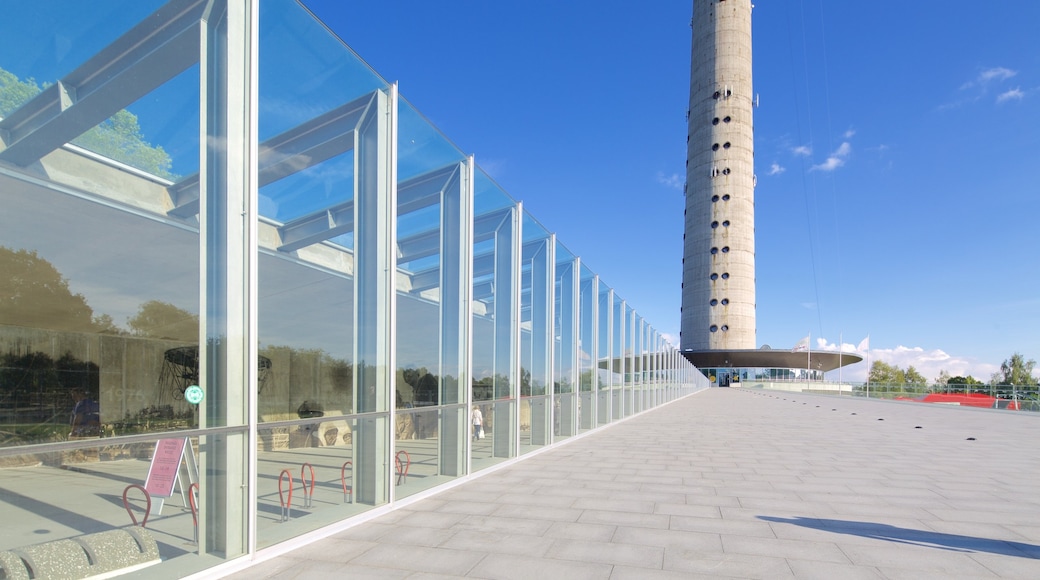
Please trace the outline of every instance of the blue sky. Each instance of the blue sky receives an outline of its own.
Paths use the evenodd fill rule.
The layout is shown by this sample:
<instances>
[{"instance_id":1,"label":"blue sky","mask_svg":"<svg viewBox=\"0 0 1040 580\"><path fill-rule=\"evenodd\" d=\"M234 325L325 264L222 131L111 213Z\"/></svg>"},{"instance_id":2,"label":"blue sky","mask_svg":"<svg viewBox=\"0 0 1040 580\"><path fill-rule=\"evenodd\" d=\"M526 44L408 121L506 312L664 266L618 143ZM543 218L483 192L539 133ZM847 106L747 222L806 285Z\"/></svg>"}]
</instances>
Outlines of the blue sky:
<instances>
[{"instance_id":1,"label":"blue sky","mask_svg":"<svg viewBox=\"0 0 1040 580\"><path fill-rule=\"evenodd\" d=\"M757 343L786 349L811 332L813 348L836 349L841 336L850 350L869 335L869 359L915 367L931 380L942 370L986 380L1013 351L1040 360L1040 242L1035 231L1040 213L1040 42L1040 3L1029 1L981 4L974 2L846 2L759 0L753 13L756 146ZM684 163L689 82L691 1L515 0L454 2L306 0L309 7L423 113L610 284L659 330L678 339L681 271ZM865 363L844 369L844 379L863 380Z\"/></svg>"}]
</instances>

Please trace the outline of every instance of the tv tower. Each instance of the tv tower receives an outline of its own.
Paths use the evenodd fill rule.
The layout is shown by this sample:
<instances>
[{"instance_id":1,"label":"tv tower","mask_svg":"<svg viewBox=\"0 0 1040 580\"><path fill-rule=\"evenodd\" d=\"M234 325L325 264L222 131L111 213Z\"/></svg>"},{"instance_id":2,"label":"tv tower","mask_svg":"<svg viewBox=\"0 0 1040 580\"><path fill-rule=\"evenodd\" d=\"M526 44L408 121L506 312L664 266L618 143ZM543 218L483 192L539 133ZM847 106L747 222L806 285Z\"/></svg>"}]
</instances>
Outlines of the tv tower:
<instances>
[{"instance_id":1,"label":"tv tower","mask_svg":"<svg viewBox=\"0 0 1040 580\"><path fill-rule=\"evenodd\" d=\"M751 0L693 0L691 81L689 101L681 327L681 350L700 351L754 349L756 338L756 295L755 260L753 112L756 99L752 89Z\"/></svg>"}]
</instances>

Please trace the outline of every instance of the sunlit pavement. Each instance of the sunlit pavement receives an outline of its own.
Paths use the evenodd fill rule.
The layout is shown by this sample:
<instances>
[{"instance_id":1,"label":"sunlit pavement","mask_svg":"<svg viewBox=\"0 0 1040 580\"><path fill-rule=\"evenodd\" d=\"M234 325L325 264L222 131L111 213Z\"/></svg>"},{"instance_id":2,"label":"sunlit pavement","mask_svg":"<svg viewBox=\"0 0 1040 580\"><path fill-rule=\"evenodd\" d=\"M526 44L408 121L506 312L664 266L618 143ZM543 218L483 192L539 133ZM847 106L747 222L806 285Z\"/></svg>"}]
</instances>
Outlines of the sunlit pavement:
<instances>
[{"instance_id":1,"label":"sunlit pavement","mask_svg":"<svg viewBox=\"0 0 1040 580\"><path fill-rule=\"evenodd\" d=\"M559 578L1019 578L1040 579L1040 416L1028 413L736 389L712 389L651 411L488 474L234 574L232 578Z\"/></svg>"}]
</instances>

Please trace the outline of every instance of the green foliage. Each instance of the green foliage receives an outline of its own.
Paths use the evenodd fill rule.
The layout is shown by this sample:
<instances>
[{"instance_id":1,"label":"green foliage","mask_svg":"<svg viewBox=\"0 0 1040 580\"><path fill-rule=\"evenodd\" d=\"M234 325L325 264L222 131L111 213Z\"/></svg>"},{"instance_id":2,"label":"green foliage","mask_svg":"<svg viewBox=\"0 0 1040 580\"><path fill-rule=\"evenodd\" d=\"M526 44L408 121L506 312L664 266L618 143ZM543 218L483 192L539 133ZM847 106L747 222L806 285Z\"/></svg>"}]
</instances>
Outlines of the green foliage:
<instances>
[{"instance_id":1,"label":"green foliage","mask_svg":"<svg viewBox=\"0 0 1040 580\"><path fill-rule=\"evenodd\" d=\"M872 384L902 384L906 383L906 376L904 371L896 366L887 364L877 359L872 365L868 377L868 382Z\"/></svg>"},{"instance_id":2,"label":"green foliage","mask_svg":"<svg viewBox=\"0 0 1040 580\"><path fill-rule=\"evenodd\" d=\"M72 143L98 154L166 179L175 180L177 176L171 173L172 161L170 157L161 146L153 146L147 142L141 132L137 116L124 109L117 112L111 117L74 139ZM5 117L41 92L46 86L41 87L31 78L23 81L10 72L0 68L0 117Z\"/></svg>"},{"instance_id":3,"label":"green foliage","mask_svg":"<svg viewBox=\"0 0 1040 580\"><path fill-rule=\"evenodd\" d=\"M904 373L905 383L915 385L924 385L928 383L927 379L916 370L914 366L910 365Z\"/></svg>"},{"instance_id":4,"label":"green foliage","mask_svg":"<svg viewBox=\"0 0 1040 580\"><path fill-rule=\"evenodd\" d=\"M999 378L998 385L1002 385L1033 386L1038 384L1037 378L1033 376L1033 372L1036 365L1036 361L1032 359L1026 360L1022 354L1015 352L1011 357L1002 363L1000 371L994 378Z\"/></svg>"},{"instance_id":5,"label":"green foliage","mask_svg":"<svg viewBox=\"0 0 1040 580\"><path fill-rule=\"evenodd\" d=\"M128 325L135 335L152 338L174 340L185 342L198 342L199 332L199 316L191 313L166 302L152 300L142 304L136 315L128 320Z\"/></svg>"},{"instance_id":6,"label":"green foliage","mask_svg":"<svg viewBox=\"0 0 1040 580\"><path fill-rule=\"evenodd\" d=\"M49 261L40 257L35 250L12 250L0 245L0 272L5 273L0 279L0 322L11 325L64 331L87 332L96 330L92 311L82 294L72 294L67 281Z\"/></svg>"},{"instance_id":7,"label":"green foliage","mask_svg":"<svg viewBox=\"0 0 1040 580\"><path fill-rule=\"evenodd\" d=\"M42 88L38 86L32 78L22 81L17 78L17 76L1 68L0 69L0 117L5 117L36 95L41 92Z\"/></svg>"}]
</instances>

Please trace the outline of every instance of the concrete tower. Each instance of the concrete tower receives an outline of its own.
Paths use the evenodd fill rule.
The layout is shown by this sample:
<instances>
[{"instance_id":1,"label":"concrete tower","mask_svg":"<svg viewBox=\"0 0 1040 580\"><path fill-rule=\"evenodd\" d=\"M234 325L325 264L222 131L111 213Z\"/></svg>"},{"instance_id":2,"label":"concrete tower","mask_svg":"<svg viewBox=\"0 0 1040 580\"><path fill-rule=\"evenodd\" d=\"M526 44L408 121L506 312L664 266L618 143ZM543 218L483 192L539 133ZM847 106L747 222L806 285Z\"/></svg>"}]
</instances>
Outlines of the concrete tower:
<instances>
[{"instance_id":1,"label":"concrete tower","mask_svg":"<svg viewBox=\"0 0 1040 580\"><path fill-rule=\"evenodd\" d=\"M756 329L753 118L754 96L752 85L751 0L693 0L693 32L690 97L689 106L681 329L681 350L688 351L755 349Z\"/></svg>"}]
</instances>

